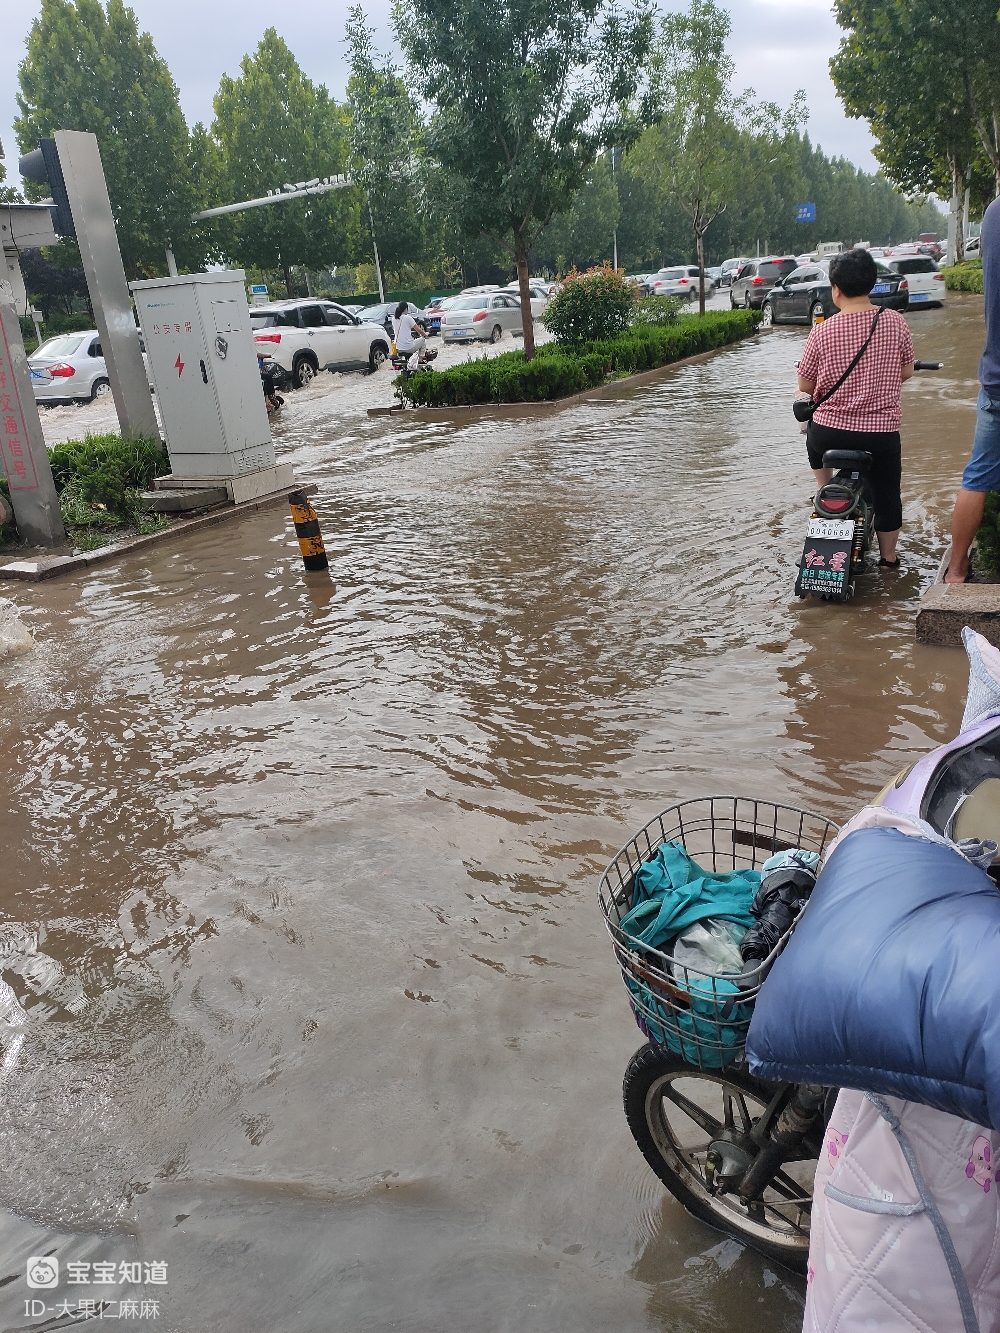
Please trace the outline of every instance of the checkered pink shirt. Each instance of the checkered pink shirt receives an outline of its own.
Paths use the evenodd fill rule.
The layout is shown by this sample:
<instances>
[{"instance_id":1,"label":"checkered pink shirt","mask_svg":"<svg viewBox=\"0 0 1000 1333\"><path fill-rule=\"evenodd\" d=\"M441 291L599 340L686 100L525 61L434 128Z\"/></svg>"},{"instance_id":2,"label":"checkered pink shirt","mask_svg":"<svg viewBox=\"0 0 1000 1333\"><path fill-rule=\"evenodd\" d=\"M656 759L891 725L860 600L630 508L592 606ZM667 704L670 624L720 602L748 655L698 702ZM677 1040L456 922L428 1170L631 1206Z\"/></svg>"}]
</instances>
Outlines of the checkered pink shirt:
<instances>
[{"instance_id":1,"label":"checkered pink shirt","mask_svg":"<svg viewBox=\"0 0 1000 1333\"><path fill-rule=\"evenodd\" d=\"M813 419L817 424L840 429L879 432L898 431L901 420L901 370L914 360L912 338L905 320L897 311L886 308L881 315L875 334L859 363L841 387L815 413ZM870 332L874 311L863 310L852 312L841 312L814 327L808 336L798 369L800 377L814 382L813 398L820 398L837 382Z\"/></svg>"}]
</instances>

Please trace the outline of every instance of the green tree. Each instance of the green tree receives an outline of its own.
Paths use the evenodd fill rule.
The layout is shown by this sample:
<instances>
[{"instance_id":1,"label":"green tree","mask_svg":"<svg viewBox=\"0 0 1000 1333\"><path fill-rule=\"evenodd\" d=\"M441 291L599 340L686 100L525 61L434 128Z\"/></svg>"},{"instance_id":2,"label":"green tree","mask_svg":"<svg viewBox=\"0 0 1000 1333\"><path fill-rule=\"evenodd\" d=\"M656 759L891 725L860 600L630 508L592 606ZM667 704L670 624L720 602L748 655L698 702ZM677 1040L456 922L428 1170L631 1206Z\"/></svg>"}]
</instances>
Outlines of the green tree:
<instances>
[{"instance_id":1,"label":"green tree","mask_svg":"<svg viewBox=\"0 0 1000 1333\"><path fill-rule=\"evenodd\" d=\"M864 0L840 0L835 11L846 34L830 66L834 83L849 115L867 120L877 141L875 154L892 180L905 190L949 196L956 211L967 184L982 179L976 163L996 147L996 88L991 93L977 71L985 36L980 33L963 36L957 49L949 49L954 34L954 7L934 5L934 13L924 1L875 6ZM975 105L985 94L991 128L984 138L977 132ZM1000 36L995 16L979 15ZM969 69L965 53L970 45L975 53ZM1000 161L996 178L1000 182Z\"/></svg>"},{"instance_id":2,"label":"green tree","mask_svg":"<svg viewBox=\"0 0 1000 1333\"><path fill-rule=\"evenodd\" d=\"M729 15L710 0L692 0L688 12L667 15L662 22L659 39L654 50L654 94L659 104L659 116L632 154L633 163L663 194L671 196L689 217L694 232L700 276L700 311L704 313L705 235L712 223L735 201L745 197L783 156L785 141L805 115L804 94L800 92L786 113L773 103L757 103L751 89L739 96L730 89L735 67L725 48L731 25Z\"/></svg>"},{"instance_id":3,"label":"green tree","mask_svg":"<svg viewBox=\"0 0 1000 1333\"><path fill-rule=\"evenodd\" d=\"M499 0L487 6L479 0L398 0L393 14L397 32L419 88L434 110L427 134L427 150L441 168L441 185L467 237L488 236L508 252L516 264L523 309L528 310L528 256L554 214L564 211L588 176L601 149L631 144L642 126L634 106L651 34L651 15L645 7L617 10L609 0ZM524 319L525 355L535 355L531 319Z\"/></svg>"},{"instance_id":4,"label":"green tree","mask_svg":"<svg viewBox=\"0 0 1000 1333\"><path fill-rule=\"evenodd\" d=\"M566 271L567 266L580 269L612 259L614 233L619 223L620 207L617 189L611 175L609 156L604 154L598 159L568 210L555 216L536 246L536 251L557 271Z\"/></svg>"},{"instance_id":5,"label":"green tree","mask_svg":"<svg viewBox=\"0 0 1000 1333\"><path fill-rule=\"evenodd\" d=\"M363 189L382 265L398 271L402 265L422 259L426 250L417 160L423 126L413 99L394 64L378 54L361 5L350 8L346 34L351 71L347 86L347 103L350 119L350 148L352 177Z\"/></svg>"},{"instance_id":6,"label":"green tree","mask_svg":"<svg viewBox=\"0 0 1000 1333\"><path fill-rule=\"evenodd\" d=\"M212 161L206 145L201 145L202 160L208 178L217 170L226 196L219 204L261 197L288 184L311 181L346 171L349 132L345 111L334 102L324 85L316 85L304 75L284 40L271 28L266 31L254 54L244 57L239 78L222 77L215 99L212 135L220 153L217 167ZM355 251L359 226L358 191L343 188L326 194L258 208L234 215L213 230L219 246L237 263L247 268L283 270L288 294L293 295L292 265L320 269L347 261Z\"/></svg>"},{"instance_id":7,"label":"green tree","mask_svg":"<svg viewBox=\"0 0 1000 1333\"><path fill-rule=\"evenodd\" d=\"M15 203L24 202L22 196L15 187L2 184L6 178L6 168L3 162L0 160L0 203Z\"/></svg>"},{"instance_id":8,"label":"green tree","mask_svg":"<svg viewBox=\"0 0 1000 1333\"><path fill-rule=\"evenodd\" d=\"M135 13L119 0L107 0L106 10L100 0L42 0L40 13L32 25L27 42L27 54L19 69L19 115L14 126L22 152L36 148L39 140L60 129L94 132L98 139L126 273L134 277L164 273L167 246L193 264L199 260L191 218L195 200L187 170L189 138L173 78L148 33L139 33ZM45 186L28 187L33 197L45 195Z\"/></svg>"}]
</instances>

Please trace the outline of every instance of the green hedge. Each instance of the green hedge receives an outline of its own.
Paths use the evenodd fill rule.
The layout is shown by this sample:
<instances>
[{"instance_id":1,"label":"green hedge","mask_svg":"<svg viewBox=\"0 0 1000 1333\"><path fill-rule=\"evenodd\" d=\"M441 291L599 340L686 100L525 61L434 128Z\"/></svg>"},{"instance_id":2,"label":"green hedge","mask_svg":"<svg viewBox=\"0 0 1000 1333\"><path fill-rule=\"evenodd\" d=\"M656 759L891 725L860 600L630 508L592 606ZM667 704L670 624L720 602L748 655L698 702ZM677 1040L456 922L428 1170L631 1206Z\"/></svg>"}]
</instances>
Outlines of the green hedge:
<instances>
[{"instance_id":1,"label":"green hedge","mask_svg":"<svg viewBox=\"0 0 1000 1333\"><path fill-rule=\"evenodd\" d=\"M428 369L408 379L400 375L394 383L401 397L418 407L456 406L488 403L556 400L598 386L610 376L620 377L659 367L737 341L753 333L761 317L755 312L739 310L707 313L703 316L686 316L669 325L635 325L614 339L568 346L549 343L538 348L534 361L526 361L523 351L508 352L492 359L483 357L439 372Z\"/></svg>"},{"instance_id":2,"label":"green hedge","mask_svg":"<svg viewBox=\"0 0 1000 1333\"><path fill-rule=\"evenodd\" d=\"M945 276L946 290L970 292L983 295L983 275L981 261L970 261L972 262L942 268L941 272Z\"/></svg>"}]
</instances>

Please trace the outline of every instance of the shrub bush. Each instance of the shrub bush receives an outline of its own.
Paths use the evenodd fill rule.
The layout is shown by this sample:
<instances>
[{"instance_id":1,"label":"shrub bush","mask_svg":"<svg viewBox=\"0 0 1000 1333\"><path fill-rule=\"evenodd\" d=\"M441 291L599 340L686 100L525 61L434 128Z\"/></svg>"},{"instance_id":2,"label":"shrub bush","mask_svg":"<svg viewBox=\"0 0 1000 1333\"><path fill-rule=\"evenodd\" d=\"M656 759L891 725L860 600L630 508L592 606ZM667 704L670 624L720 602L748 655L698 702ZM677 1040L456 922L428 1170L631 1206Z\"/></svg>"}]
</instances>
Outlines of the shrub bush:
<instances>
[{"instance_id":1,"label":"shrub bush","mask_svg":"<svg viewBox=\"0 0 1000 1333\"><path fill-rule=\"evenodd\" d=\"M668 296L648 295L640 298L635 307L633 324L644 324L661 325L674 323L680 310L684 304L678 296Z\"/></svg>"},{"instance_id":2,"label":"shrub bush","mask_svg":"<svg viewBox=\"0 0 1000 1333\"><path fill-rule=\"evenodd\" d=\"M637 287L620 273L606 265L583 273L570 273L541 316L541 321L560 343L588 342L614 337L628 326L634 314L637 298Z\"/></svg>"},{"instance_id":3,"label":"shrub bush","mask_svg":"<svg viewBox=\"0 0 1000 1333\"><path fill-rule=\"evenodd\" d=\"M979 554L979 562L993 578L1000 579L1000 493L993 491L987 493L985 504L983 521L977 534L976 542Z\"/></svg>"},{"instance_id":4,"label":"shrub bush","mask_svg":"<svg viewBox=\"0 0 1000 1333\"><path fill-rule=\"evenodd\" d=\"M113 434L89 435L82 441L67 441L48 451L57 493L73 482L78 499L88 505L103 505L114 514L126 509L126 492L147 488L153 477L167 465L167 453L159 441L147 438L131 438Z\"/></svg>"},{"instance_id":5,"label":"shrub bush","mask_svg":"<svg viewBox=\"0 0 1000 1333\"><path fill-rule=\"evenodd\" d=\"M527 361L522 351L509 352L492 359L482 358L438 372L426 370L408 379L400 376L395 383L398 394L416 406L434 407L496 402L543 401L566 397L603 383L608 375L625 376L665 365L691 355L734 342L752 333L761 319L757 312L741 310L708 313L704 316L687 316L668 324L635 324L616 337L566 346L551 342L538 347L534 361Z\"/></svg>"},{"instance_id":6,"label":"shrub bush","mask_svg":"<svg viewBox=\"0 0 1000 1333\"><path fill-rule=\"evenodd\" d=\"M981 261L971 261L971 262L944 268L941 271L944 276L947 290L960 291L983 294L983 275Z\"/></svg>"}]
</instances>

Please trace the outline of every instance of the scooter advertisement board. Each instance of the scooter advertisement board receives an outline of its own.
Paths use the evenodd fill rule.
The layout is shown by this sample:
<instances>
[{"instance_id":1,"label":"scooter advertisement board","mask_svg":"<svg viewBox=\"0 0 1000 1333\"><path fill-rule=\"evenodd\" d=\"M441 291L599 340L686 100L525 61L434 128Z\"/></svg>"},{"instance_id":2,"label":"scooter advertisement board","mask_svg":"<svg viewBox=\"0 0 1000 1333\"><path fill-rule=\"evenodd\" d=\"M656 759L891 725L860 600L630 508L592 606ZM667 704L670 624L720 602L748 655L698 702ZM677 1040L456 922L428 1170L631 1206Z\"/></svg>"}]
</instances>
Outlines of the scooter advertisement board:
<instances>
[{"instance_id":1,"label":"scooter advertisement board","mask_svg":"<svg viewBox=\"0 0 1000 1333\"><path fill-rule=\"evenodd\" d=\"M832 597L843 596L848 579L855 528L854 521L837 522L813 517L809 522L800 568L797 592Z\"/></svg>"}]
</instances>

